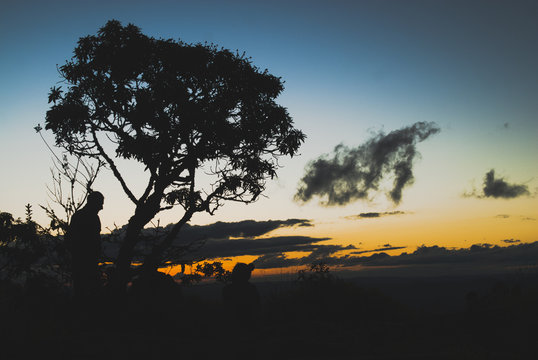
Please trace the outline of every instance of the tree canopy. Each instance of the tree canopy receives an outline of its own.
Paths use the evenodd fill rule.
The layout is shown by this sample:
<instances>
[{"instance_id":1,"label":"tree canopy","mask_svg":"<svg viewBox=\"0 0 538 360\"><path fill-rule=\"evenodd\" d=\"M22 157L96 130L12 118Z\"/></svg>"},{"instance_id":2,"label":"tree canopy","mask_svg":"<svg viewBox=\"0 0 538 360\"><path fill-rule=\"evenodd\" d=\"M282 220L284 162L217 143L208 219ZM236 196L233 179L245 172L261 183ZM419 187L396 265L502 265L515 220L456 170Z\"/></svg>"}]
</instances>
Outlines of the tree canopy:
<instances>
[{"instance_id":1,"label":"tree canopy","mask_svg":"<svg viewBox=\"0 0 538 360\"><path fill-rule=\"evenodd\" d=\"M137 207L129 223L131 231L123 245L125 261L130 262L130 251L141 228L160 211L179 205L185 210L174 233L196 212L205 211L212 214L227 200L249 203L256 200L265 188L266 181L275 177L281 156L294 156L306 136L293 126L293 121L286 108L276 103L276 99L283 90L283 80L254 66L247 56L208 44L190 44L169 39L156 39L142 34L139 28L131 24L124 26L112 19L96 34L79 39L72 58L58 69L65 85L52 88L49 95L50 108L46 115L46 128L55 134L56 145L77 156L103 160L120 183L127 196ZM117 158L130 159L141 163L149 173L143 194L135 194L116 165ZM212 177L210 188L201 188L197 179L201 174ZM160 251L171 243L159 243Z\"/></svg>"}]
</instances>

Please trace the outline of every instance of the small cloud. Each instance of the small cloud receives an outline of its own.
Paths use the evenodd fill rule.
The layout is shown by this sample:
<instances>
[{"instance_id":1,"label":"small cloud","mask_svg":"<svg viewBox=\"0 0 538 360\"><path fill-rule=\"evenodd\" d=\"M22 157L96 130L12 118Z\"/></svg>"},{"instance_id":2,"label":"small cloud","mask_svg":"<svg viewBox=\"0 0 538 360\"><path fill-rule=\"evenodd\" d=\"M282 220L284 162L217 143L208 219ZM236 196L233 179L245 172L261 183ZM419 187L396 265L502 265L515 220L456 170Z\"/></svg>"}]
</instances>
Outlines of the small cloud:
<instances>
[{"instance_id":1,"label":"small cloud","mask_svg":"<svg viewBox=\"0 0 538 360\"><path fill-rule=\"evenodd\" d=\"M364 213L361 213L357 215L353 216L349 216L349 218L376 218L381 216L381 213L377 212L368 212Z\"/></svg>"},{"instance_id":2,"label":"small cloud","mask_svg":"<svg viewBox=\"0 0 538 360\"><path fill-rule=\"evenodd\" d=\"M518 239L505 239L503 240L502 241L502 242L510 244L516 243L520 243L522 241Z\"/></svg>"},{"instance_id":3,"label":"small cloud","mask_svg":"<svg viewBox=\"0 0 538 360\"><path fill-rule=\"evenodd\" d=\"M522 220L525 221L536 221L536 218L528 217L522 217Z\"/></svg>"},{"instance_id":4,"label":"small cloud","mask_svg":"<svg viewBox=\"0 0 538 360\"><path fill-rule=\"evenodd\" d=\"M495 170L492 169L485 174L482 191L477 193L476 189L470 193L466 193L462 196L466 197L487 198L498 198L511 199L523 196L529 196L530 194L527 185L521 184L511 184L504 180L504 178L495 178Z\"/></svg>"},{"instance_id":5,"label":"small cloud","mask_svg":"<svg viewBox=\"0 0 538 360\"><path fill-rule=\"evenodd\" d=\"M510 215L504 214L498 214L500 215L496 215L495 218L500 218L505 219L510 217Z\"/></svg>"},{"instance_id":6,"label":"small cloud","mask_svg":"<svg viewBox=\"0 0 538 360\"><path fill-rule=\"evenodd\" d=\"M495 173L493 169L486 174L484 181L484 186L483 190L486 197L503 198L515 198L524 195L528 195L530 194L526 185L520 184L510 184L506 182L503 178L499 178L495 179Z\"/></svg>"},{"instance_id":7,"label":"small cloud","mask_svg":"<svg viewBox=\"0 0 538 360\"><path fill-rule=\"evenodd\" d=\"M377 218L386 216L397 215L402 215L407 214L406 212L402 211L393 211L389 212L369 212L361 213L356 215L346 216L345 218L349 220L356 220L360 219Z\"/></svg>"},{"instance_id":8,"label":"small cloud","mask_svg":"<svg viewBox=\"0 0 538 360\"><path fill-rule=\"evenodd\" d=\"M503 125L504 128L507 129L509 128L510 124L507 122L506 121Z\"/></svg>"}]
</instances>

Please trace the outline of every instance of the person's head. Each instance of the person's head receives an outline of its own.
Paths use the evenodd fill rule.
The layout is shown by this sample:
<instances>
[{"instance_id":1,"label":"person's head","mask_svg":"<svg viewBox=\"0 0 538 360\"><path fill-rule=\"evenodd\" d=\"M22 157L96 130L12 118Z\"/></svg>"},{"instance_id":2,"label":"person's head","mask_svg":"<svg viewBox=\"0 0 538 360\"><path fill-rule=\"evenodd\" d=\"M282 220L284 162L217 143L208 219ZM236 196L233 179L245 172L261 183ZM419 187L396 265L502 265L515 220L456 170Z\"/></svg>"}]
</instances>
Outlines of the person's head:
<instances>
[{"instance_id":1,"label":"person's head","mask_svg":"<svg viewBox=\"0 0 538 360\"><path fill-rule=\"evenodd\" d=\"M252 270L254 269L254 264L237 263L232 270L231 279L233 283L237 283L246 282L250 279Z\"/></svg>"},{"instance_id":2,"label":"person's head","mask_svg":"<svg viewBox=\"0 0 538 360\"><path fill-rule=\"evenodd\" d=\"M100 211L103 207L104 200L104 196L100 192L96 191L93 191L88 195L87 200L86 206L96 211L96 212Z\"/></svg>"}]
</instances>

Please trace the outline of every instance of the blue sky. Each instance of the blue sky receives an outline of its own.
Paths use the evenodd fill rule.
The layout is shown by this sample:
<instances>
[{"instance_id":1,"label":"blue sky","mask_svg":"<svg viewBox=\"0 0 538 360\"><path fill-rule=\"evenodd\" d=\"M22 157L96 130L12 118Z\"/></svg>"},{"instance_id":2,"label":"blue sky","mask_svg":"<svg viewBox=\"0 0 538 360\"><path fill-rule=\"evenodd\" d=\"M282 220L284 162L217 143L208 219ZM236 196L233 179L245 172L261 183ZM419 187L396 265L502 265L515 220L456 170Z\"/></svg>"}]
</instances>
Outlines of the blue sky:
<instances>
[{"instance_id":1,"label":"blue sky","mask_svg":"<svg viewBox=\"0 0 538 360\"><path fill-rule=\"evenodd\" d=\"M532 1L162 1L3 1L0 19L0 150L3 172L1 180L0 210L23 216L25 203L35 204L37 220L46 219L36 206L47 202L46 184L50 184L50 155L33 129L36 124L44 122L49 88L60 80L55 66L70 58L78 38L95 32L111 18L138 25L146 35L195 42L209 42L250 55L255 65L285 79L285 91L279 99L308 137L297 158L285 160L278 179L269 185L265 198L252 205L227 205L213 218L199 214L192 222L237 221L244 219L307 218L317 222L316 234L332 237L337 241L351 241L351 235L369 227L342 222L344 216L361 212L395 210L382 194L371 202L358 202L345 207L325 208L314 202L301 206L291 201L306 164L341 143L356 147L381 128L388 132L421 121L434 121L442 131L417 147L422 155L415 167L415 183L404 191L404 199L397 209L412 211L418 220L400 224L397 220L379 219L363 237L382 238L389 223L394 234L427 220L433 229L455 228L453 224L479 223L486 228L494 226L485 220L504 213L538 218L536 197L509 200L465 199L460 195L474 186L480 187L485 173L492 168L508 181L526 184L533 193L538 185L537 137L538 133L538 46L538 5ZM126 223L132 209L109 172L98 182L106 196L105 208L101 214L105 226ZM522 237L525 241L538 240L538 234L528 222L524 225L509 223L505 228L521 226L521 234L499 233L498 238ZM162 215L162 223L172 222L178 216L172 213ZM476 240L496 241L493 234ZM445 241L445 237L432 235L432 241ZM428 232L424 229L419 239L428 239ZM453 244L462 244L463 234Z\"/></svg>"}]
</instances>

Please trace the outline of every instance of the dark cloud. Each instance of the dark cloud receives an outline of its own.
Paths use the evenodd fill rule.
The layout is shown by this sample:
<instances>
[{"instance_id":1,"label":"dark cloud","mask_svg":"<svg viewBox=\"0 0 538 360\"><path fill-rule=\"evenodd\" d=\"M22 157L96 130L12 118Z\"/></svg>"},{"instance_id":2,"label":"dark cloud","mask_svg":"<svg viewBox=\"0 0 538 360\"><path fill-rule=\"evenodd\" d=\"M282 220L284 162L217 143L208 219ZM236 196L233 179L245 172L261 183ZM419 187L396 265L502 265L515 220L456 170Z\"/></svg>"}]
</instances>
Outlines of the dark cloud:
<instances>
[{"instance_id":1,"label":"dark cloud","mask_svg":"<svg viewBox=\"0 0 538 360\"><path fill-rule=\"evenodd\" d=\"M354 249L352 245L347 246L333 245L318 245L318 247L306 256L298 258L288 258L283 252L264 255L254 261L256 268L261 269L276 268L298 266L311 264L315 262L322 261L326 263L330 263L332 259L331 255L339 251Z\"/></svg>"},{"instance_id":2,"label":"dark cloud","mask_svg":"<svg viewBox=\"0 0 538 360\"><path fill-rule=\"evenodd\" d=\"M500 214L495 216L496 218L500 218L505 219L510 217L510 215L504 214Z\"/></svg>"},{"instance_id":3,"label":"dark cloud","mask_svg":"<svg viewBox=\"0 0 538 360\"><path fill-rule=\"evenodd\" d=\"M504 178L495 178L495 170L491 169L484 177L483 188L479 193L475 189L473 192L464 194L465 197L471 197L484 198L488 197L497 198L511 199L523 196L529 196L530 194L527 185L521 184L511 184L505 181Z\"/></svg>"},{"instance_id":4,"label":"dark cloud","mask_svg":"<svg viewBox=\"0 0 538 360\"><path fill-rule=\"evenodd\" d=\"M390 198L396 205L401 201L403 188L412 183L414 179L412 169L415 157L418 153L416 149L416 144L439 132L439 127L434 123L418 122L411 126L393 131L386 135L381 132L361 145L355 148L349 148L341 144L335 147L333 153L324 155L308 164L295 197L297 202L306 202L315 197L320 197L324 206L344 205L356 200L367 199L370 193L378 191L380 182L389 177L394 177L392 188L389 193Z\"/></svg>"},{"instance_id":5,"label":"dark cloud","mask_svg":"<svg viewBox=\"0 0 538 360\"><path fill-rule=\"evenodd\" d=\"M504 198L515 198L524 195L529 195L528 186L521 184L510 184L506 182L503 178L495 178L495 173L493 169L485 175L484 182L483 192L485 197Z\"/></svg>"},{"instance_id":6,"label":"dark cloud","mask_svg":"<svg viewBox=\"0 0 538 360\"><path fill-rule=\"evenodd\" d=\"M184 259L206 259L250 255L263 255L288 252L312 252L320 249L323 245L316 244L322 241L329 240L329 238L316 238L305 236L281 236L279 237L272 237L252 239L211 239L203 242L203 245L184 255ZM345 249L341 245L339 249Z\"/></svg>"},{"instance_id":7,"label":"dark cloud","mask_svg":"<svg viewBox=\"0 0 538 360\"><path fill-rule=\"evenodd\" d=\"M254 261L256 268L262 269L275 268L281 268L306 265L321 261L328 265L335 266L350 266L346 263L357 261L353 265L360 263L365 263L369 261L382 259L390 256L383 252L379 253L380 250L386 251L400 249L404 249L405 247L384 247L381 249L354 251L347 255L341 256L334 256L333 254L339 251L346 250L351 250L356 249L351 245L344 247L336 245L319 245L319 247L309 255L297 258L289 258L283 253L278 253L261 256ZM352 255L367 253L378 252L370 256L357 257Z\"/></svg>"},{"instance_id":8,"label":"dark cloud","mask_svg":"<svg viewBox=\"0 0 538 360\"><path fill-rule=\"evenodd\" d=\"M302 265L301 260L296 258L287 258L284 253L276 253L274 254L270 254L261 256L253 262L255 266L255 268L260 269L281 268L285 268L289 267Z\"/></svg>"},{"instance_id":9,"label":"dark cloud","mask_svg":"<svg viewBox=\"0 0 538 360\"><path fill-rule=\"evenodd\" d=\"M383 251L395 250L404 249L407 247L403 246L392 246L389 244L385 244L382 248L378 248L369 250L364 250L354 251L349 254L351 254L355 255L367 253Z\"/></svg>"},{"instance_id":10,"label":"dark cloud","mask_svg":"<svg viewBox=\"0 0 538 360\"><path fill-rule=\"evenodd\" d=\"M256 237L264 235L279 228L296 226L305 227L313 226L310 220L302 219L289 219L285 220L271 220L263 221L247 220L236 222L218 222L206 225L191 225L187 224L181 231L182 237L200 238L209 239L213 238L218 239L236 237ZM165 227L165 232L168 227L174 226L172 224Z\"/></svg>"},{"instance_id":11,"label":"dark cloud","mask_svg":"<svg viewBox=\"0 0 538 360\"><path fill-rule=\"evenodd\" d=\"M376 218L393 215L401 215L406 214L406 212L400 211L393 211L389 212L368 212L362 213L355 215L347 216L344 218L351 220L361 219Z\"/></svg>"},{"instance_id":12,"label":"dark cloud","mask_svg":"<svg viewBox=\"0 0 538 360\"><path fill-rule=\"evenodd\" d=\"M282 251L311 251L317 249L313 244L330 238L314 238L306 236L269 237L259 238L279 228L288 227L308 227L313 226L310 220L304 219L288 219L286 220L274 220L262 221L246 220L238 222L218 222L206 225L194 225L186 224L181 230L173 244L168 256L171 261L176 261L181 256L187 256L199 258L228 257L242 255L258 255ZM136 248L138 260L148 254L155 243L160 238L164 237L173 224L163 227L147 228L142 231L142 240ZM114 258L118 252L120 243L125 231L125 226L104 237L103 244L105 254L110 258Z\"/></svg>"},{"instance_id":13,"label":"dark cloud","mask_svg":"<svg viewBox=\"0 0 538 360\"><path fill-rule=\"evenodd\" d=\"M333 266L352 266L347 264L350 258L357 262L351 265L356 265L362 262L366 262L370 259L380 259L391 256L385 253L377 253L367 257L362 257L346 255L342 256L328 256L320 258L313 258L310 256L306 256L298 258L288 258L284 253L275 254L261 257L254 261L255 266L259 269L282 268L293 266L309 265L317 261L323 261L326 265Z\"/></svg>"},{"instance_id":14,"label":"dark cloud","mask_svg":"<svg viewBox=\"0 0 538 360\"><path fill-rule=\"evenodd\" d=\"M517 240L507 239L511 245L504 247L488 244L475 244L468 248L454 249L436 246L421 246L411 253L405 253L395 256L391 256L385 252L381 251L368 256L356 256L360 251L341 256L328 256L322 259L327 265L345 268L358 265L367 266L401 266L424 265L436 265L449 264L454 265L493 266L497 267L524 266L535 263L538 256L538 242L523 244L517 242ZM296 266L309 264L307 257L289 259L283 254L275 254L275 256L267 257L260 260L260 268ZM389 249L378 249L373 251Z\"/></svg>"},{"instance_id":15,"label":"dark cloud","mask_svg":"<svg viewBox=\"0 0 538 360\"><path fill-rule=\"evenodd\" d=\"M180 248L186 244L193 244L185 256L192 259L201 258L207 259L219 257L228 257L246 255L260 255L278 252L301 251L314 251L317 247L316 243L330 238L316 238L305 236L297 236L261 237L278 228L289 227L307 227L312 226L310 220L302 219L289 219L287 220L276 220L260 221L248 220L237 222L217 222L213 224L189 226L182 230L173 245Z\"/></svg>"},{"instance_id":16,"label":"dark cloud","mask_svg":"<svg viewBox=\"0 0 538 360\"><path fill-rule=\"evenodd\" d=\"M519 243L522 241L518 239L505 239L503 240L502 241L502 242L510 244Z\"/></svg>"},{"instance_id":17,"label":"dark cloud","mask_svg":"<svg viewBox=\"0 0 538 360\"><path fill-rule=\"evenodd\" d=\"M361 264L368 266L371 265L409 265L432 264L445 264L466 263L503 265L522 265L536 262L536 256L538 256L538 242L527 244L512 245L504 247L488 244L475 244L468 248L458 249L453 249L436 246L420 246L412 253L403 253L397 256L385 257L381 260L377 259L372 259ZM354 259L349 259L348 264L352 264Z\"/></svg>"}]
</instances>

